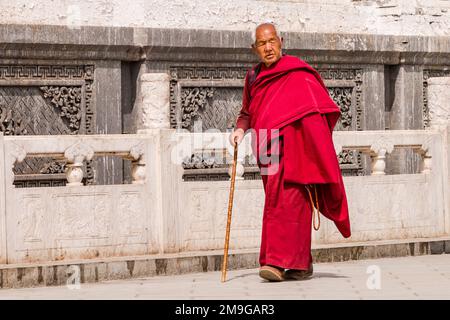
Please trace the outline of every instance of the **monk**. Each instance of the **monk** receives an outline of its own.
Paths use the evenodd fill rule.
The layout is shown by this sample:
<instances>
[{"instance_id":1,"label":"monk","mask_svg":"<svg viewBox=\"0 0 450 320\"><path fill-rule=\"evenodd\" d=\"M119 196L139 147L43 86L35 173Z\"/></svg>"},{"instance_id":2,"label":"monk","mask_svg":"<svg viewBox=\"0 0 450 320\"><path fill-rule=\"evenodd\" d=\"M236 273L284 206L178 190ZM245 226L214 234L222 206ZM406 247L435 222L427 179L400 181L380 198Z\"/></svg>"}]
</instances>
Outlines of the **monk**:
<instances>
[{"instance_id":1,"label":"monk","mask_svg":"<svg viewBox=\"0 0 450 320\"><path fill-rule=\"evenodd\" d=\"M313 264L311 252L311 225L317 230L320 226L320 214L333 221L342 236L347 238L351 235L347 201L342 177L332 140L333 129L340 116L340 109L332 100L318 72L299 58L281 53L283 39L278 36L276 28L271 22L258 25L255 31L255 41L251 48L261 61L247 72L244 86L242 107L236 121L235 129L230 136L230 144L240 143L246 133L252 132L252 148L260 170L265 193L261 244L259 262L261 266L259 276L270 281L281 281L287 279L305 279L311 277L313 272Z\"/></svg>"}]
</instances>

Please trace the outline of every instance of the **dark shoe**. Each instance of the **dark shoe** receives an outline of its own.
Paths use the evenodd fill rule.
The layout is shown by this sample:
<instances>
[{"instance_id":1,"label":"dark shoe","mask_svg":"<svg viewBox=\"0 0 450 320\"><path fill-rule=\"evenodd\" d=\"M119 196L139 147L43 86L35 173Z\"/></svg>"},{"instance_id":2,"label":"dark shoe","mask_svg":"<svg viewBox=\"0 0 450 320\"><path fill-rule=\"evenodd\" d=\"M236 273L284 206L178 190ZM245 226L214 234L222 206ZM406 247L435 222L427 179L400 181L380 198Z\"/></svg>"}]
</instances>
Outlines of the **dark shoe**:
<instances>
[{"instance_id":1,"label":"dark shoe","mask_svg":"<svg viewBox=\"0 0 450 320\"><path fill-rule=\"evenodd\" d=\"M308 270L302 270L290 269L285 272L285 279L296 280L304 280L311 277L313 273L313 267L311 263L310 266Z\"/></svg>"},{"instance_id":2,"label":"dark shoe","mask_svg":"<svg viewBox=\"0 0 450 320\"><path fill-rule=\"evenodd\" d=\"M261 267L259 271L259 275L260 277L269 281L283 281L284 279L284 270L273 266L266 265Z\"/></svg>"}]
</instances>

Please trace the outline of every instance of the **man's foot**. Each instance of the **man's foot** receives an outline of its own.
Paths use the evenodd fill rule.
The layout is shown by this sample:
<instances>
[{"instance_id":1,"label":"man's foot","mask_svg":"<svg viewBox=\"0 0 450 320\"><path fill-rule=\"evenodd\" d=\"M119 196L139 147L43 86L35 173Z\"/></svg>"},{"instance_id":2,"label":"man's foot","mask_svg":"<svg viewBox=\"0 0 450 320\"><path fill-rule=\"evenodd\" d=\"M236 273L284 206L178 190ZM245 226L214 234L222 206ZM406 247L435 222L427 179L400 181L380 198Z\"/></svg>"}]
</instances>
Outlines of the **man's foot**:
<instances>
[{"instance_id":1,"label":"man's foot","mask_svg":"<svg viewBox=\"0 0 450 320\"><path fill-rule=\"evenodd\" d=\"M313 266L311 262L309 269L307 270L302 270L290 269L285 272L285 279L296 280L303 280L307 279L311 277L313 273Z\"/></svg>"},{"instance_id":2,"label":"man's foot","mask_svg":"<svg viewBox=\"0 0 450 320\"><path fill-rule=\"evenodd\" d=\"M284 269L273 266L266 265L261 267L259 271L259 275L260 277L269 281L283 281L284 279Z\"/></svg>"}]
</instances>

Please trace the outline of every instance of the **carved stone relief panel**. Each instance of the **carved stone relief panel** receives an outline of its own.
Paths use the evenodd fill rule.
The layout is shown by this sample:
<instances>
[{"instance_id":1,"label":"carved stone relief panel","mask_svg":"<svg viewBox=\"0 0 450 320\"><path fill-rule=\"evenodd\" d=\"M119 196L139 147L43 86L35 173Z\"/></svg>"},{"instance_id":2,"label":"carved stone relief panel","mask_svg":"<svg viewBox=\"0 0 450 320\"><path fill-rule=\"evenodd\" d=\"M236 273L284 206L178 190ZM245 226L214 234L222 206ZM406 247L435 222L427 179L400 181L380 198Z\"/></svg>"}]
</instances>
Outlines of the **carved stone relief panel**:
<instances>
[{"instance_id":1,"label":"carved stone relief panel","mask_svg":"<svg viewBox=\"0 0 450 320\"><path fill-rule=\"evenodd\" d=\"M170 68L170 123L172 128L183 128L194 132L194 125L196 120L201 120L202 127L196 129L203 130L214 128L224 132L233 127L237 115L241 107L243 83L248 66L236 67L193 67L175 66Z\"/></svg>"},{"instance_id":2,"label":"carved stone relief panel","mask_svg":"<svg viewBox=\"0 0 450 320\"><path fill-rule=\"evenodd\" d=\"M90 134L94 132L95 118L95 112L93 104L93 88L94 66L90 65L73 66L69 65L0 65L0 131L7 135L44 135L75 134ZM50 158L26 158L24 162L13 168L16 175L15 184L18 187L49 186L65 185L65 178L60 177L64 172L66 163L59 161L54 161ZM87 163L86 170L87 174L86 181L89 185L94 179L91 163ZM37 178L41 174L47 174L47 179ZM31 175L37 175L35 180L27 178Z\"/></svg>"},{"instance_id":3,"label":"carved stone relief panel","mask_svg":"<svg viewBox=\"0 0 450 320\"><path fill-rule=\"evenodd\" d=\"M318 71L325 83L333 100L340 108L342 113L341 118L336 126L335 130L362 130L361 120L363 111L361 103L362 89L362 83L363 69L338 68L338 66L331 68L322 68L315 64L311 65Z\"/></svg>"},{"instance_id":4,"label":"carved stone relief panel","mask_svg":"<svg viewBox=\"0 0 450 320\"><path fill-rule=\"evenodd\" d=\"M429 111L427 97L427 91L428 84L427 82L428 78L433 77L449 77L450 75L450 67L446 67L448 68L432 69L424 69L423 72L423 110L423 126L424 128L428 128L430 124L429 123L430 120L429 115Z\"/></svg>"},{"instance_id":5,"label":"carved stone relief panel","mask_svg":"<svg viewBox=\"0 0 450 320\"><path fill-rule=\"evenodd\" d=\"M231 67L173 66L170 70L170 123L172 128L179 128L186 129L191 132L198 131L203 131L213 128L225 132L232 129L241 107L242 99L243 81L249 66ZM327 85L330 95L342 111L342 115L334 130L362 130L362 107L361 102L363 69L335 66L321 67L314 65ZM195 173L194 171L200 169L227 169L227 164L216 164L212 155L202 153L188 156L183 163L183 167L187 170L184 176L184 180L219 180L228 179L227 172L214 172L206 170ZM355 151L343 151L339 156L339 162L344 175L360 175L364 173L360 154ZM261 177L255 172L249 172L244 175L244 179L257 179ZM246 167L251 166L250 162L245 161Z\"/></svg>"},{"instance_id":6,"label":"carved stone relief panel","mask_svg":"<svg viewBox=\"0 0 450 320\"><path fill-rule=\"evenodd\" d=\"M15 263L78 259L85 259L118 255L133 255L144 254L157 250L153 243L148 242L150 229L149 224L151 220L147 204L148 190L142 185L125 185L115 186L93 185L95 186L54 188L50 190L44 188L22 189L10 189L6 206L7 213L6 224L8 230L7 254L8 263Z\"/></svg>"},{"instance_id":7,"label":"carved stone relief panel","mask_svg":"<svg viewBox=\"0 0 450 320\"><path fill-rule=\"evenodd\" d=\"M25 210L21 212L21 216L18 220L23 226L21 230L23 230L22 238L24 242L43 242L45 235L44 224L45 226L45 205L42 198L37 196L28 196L23 198L23 201Z\"/></svg>"},{"instance_id":8,"label":"carved stone relief panel","mask_svg":"<svg viewBox=\"0 0 450 320\"><path fill-rule=\"evenodd\" d=\"M210 191L206 189L199 189L201 188L192 190L187 201L187 214L184 218L185 224L185 230L183 242L183 247L187 249L194 249L201 250L210 248L214 242L215 238L214 232L210 232L214 227L214 221L213 217L206 213L215 211L210 211L214 204L213 197L210 196Z\"/></svg>"},{"instance_id":9,"label":"carved stone relief panel","mask_svg":"<svg viewBox=\"0 0 450 320\"><path fill-rule=\"evenodd\" d=\"M119 202L119 208L120 216L118 217L119 221L119 236L127 238L126 243L146 243L145 226L141 223L146 220L145 211L143 207L143 201L140 193L126 192L120 195Z\"/></svg>"},{"instance_id":10,"label":"carved stone relief panel","mask_svg":"<svg viewBox=\"0 0 450 320\"><path fill-rule=\"evenodd\" d=\"M86 194L70 195L55 195L52 200L55 205L56 222L53 230L57 230L55 236L57 240L67 239L72 240L89 237L95 238L108 237L109 219L109 211L108 204L111 200L109 194L98 193L91 195ZM81 211L85 214L80 214Z\"/></svg>"},{"instance_id":11,"label":"carved stone relief panel","mask_svg":"<svg viewBox=\"0 0 450 320\"><path fill-rule=\"evenodd\" d=\"M390 182L385 181L381 184L379 180L355 181L348 183L346 187L349 197L349 209L352 213L352 241L370 241L391 238L399 238L424 237L428 234L439 234L442 230L443 215L433 214L440 211L434 206L439 206L436 200L436 193L424 175L397 175ZM345 242L338 230L330 221L324 220L324 226L328 226L325 238L327 243ZM406 201L399 201L399 199L409 199Z\"/></svg>"},{"instance_id":12,"label":"carved stone relief panel","mask_svg":"<svg viewBox=\"0 0 450 320\"><path fill-rule=\"evenodd\" d=\"M194 250L219 249L223 246L223 242L227 220L227 203L228 191L227 187L220 183L214 183L205 188L204 184L193 182L193 184L185 184L183 203L182 207L187 208L182 215L182 219L184 222L182 241L182 248L189 250ZM237 193L235 199L237 207L247 208L233 218L233 232L234 236L230 239L230 249L234 249L257 248L260 242L261 218L261 214L264 204L261 200L263 191L258 183L257 186L246 186L244 192Z\"/></svg>"}]
</instances>

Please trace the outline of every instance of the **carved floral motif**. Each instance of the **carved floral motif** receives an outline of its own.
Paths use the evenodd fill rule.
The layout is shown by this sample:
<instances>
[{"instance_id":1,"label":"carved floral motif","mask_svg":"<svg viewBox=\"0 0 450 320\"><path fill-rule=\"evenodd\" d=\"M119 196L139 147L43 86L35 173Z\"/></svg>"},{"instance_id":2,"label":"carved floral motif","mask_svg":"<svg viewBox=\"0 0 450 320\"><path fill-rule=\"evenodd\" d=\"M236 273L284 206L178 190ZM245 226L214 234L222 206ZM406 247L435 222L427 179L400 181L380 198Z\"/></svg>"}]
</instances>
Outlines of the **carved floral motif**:
<instances>
[{"instance_id":1,"label":"carved floral motif","mask_svg":"<svg viewBox=\"0 0 450 320\"><path fill-rule=\"evenodd\" d=\"M219 167L216 163L214 157L206 155L194 154L192 154L191 157L186 157L183 161L181 166L185 169L198 169L215 168Z\"/></svg>"},{"instance_id":2,"label":"carved floral motif","mask_svg":"<svg viewBox=\"0 0 450 320\"><path fill-rule=\"evenodd\" d=\"M341 116L336 126L336 130L351 130L352 118L351 106L352 104L352 93L353 87L333 87L328 89L330 95L333 100L339 107L341 111Z\"/></svg>"},{"instance_id":3,"label":"carved floral motif","mask_svg":"<svg viewBox=\"0 0 450 320\"><path fill-rule=\"evenodd\" d=\"M3 132L4 135L23 135L27 134L27 130L25 128L24 122L22 118L13 113L13 111L3 106L0 106L0 132Z\"/></svg>"},{"instance_id":4,"label":"carved floral motif","mask_svg":"<svg viewBox=\"0 0 450 320\"><path fill-rule=\"evenodd\" d=\"M73 134L77 134L80 128L81 120L82 116L81 107L82 96L81 87L55 86L44 86L39 88L42 91L45 98L48 98L54 107L60 110L60 115L64 120L64 118L69 122L68 126Z\"/></svg>"},{"instance_id":5,"label":"carved floral motif","mask_svg":"<svg viewBox=\"0 0 450 320\"><path fill-rule=\"evenodd\" d=\"M65 173L66 167L66 163L64 162L56 161L52 161L47 163L46 163L40 171L40 173L45 174L54 174Z\"/></svg>"},{"instance_id":6,"label":"carved floral motif","mask_svg":"<svg viewBox=\"0 0 450 320\"><path fill-rule=\"evenodd\" d=\"M194 88L183 88L182 91L181 96L182 128L187 128L191 126L193 121L198 115L199 110L201 110L205 108L208 102L207 99L212 97L214 92L213 88L196 87Z\"/></svg>"}]
</instances>

